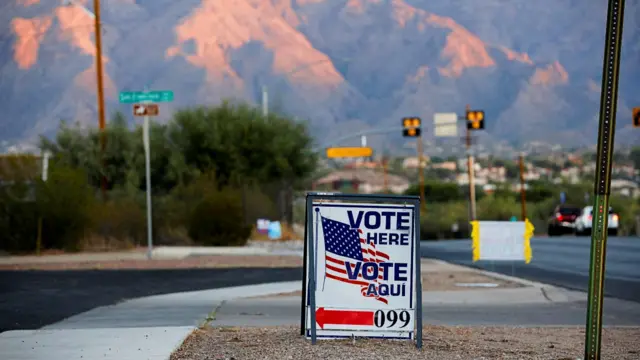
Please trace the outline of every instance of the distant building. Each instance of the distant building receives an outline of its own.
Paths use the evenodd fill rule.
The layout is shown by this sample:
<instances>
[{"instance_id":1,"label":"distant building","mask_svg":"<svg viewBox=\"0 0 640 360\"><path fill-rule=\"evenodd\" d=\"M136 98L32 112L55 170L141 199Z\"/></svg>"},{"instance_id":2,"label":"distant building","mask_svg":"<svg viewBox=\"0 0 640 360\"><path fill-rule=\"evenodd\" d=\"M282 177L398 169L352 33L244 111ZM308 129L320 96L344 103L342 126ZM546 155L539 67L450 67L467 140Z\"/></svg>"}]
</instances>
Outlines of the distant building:
<instances>
[{"instance_id":1,"label":"distant building","mask_svg":"<svg viewBox=\"0 0 640 360\"><path fill-rule=\"evenodd\" d=\"M611 190L625 196L629 196L635 198L640 197L640 186L636 183L632 181L615 179L616 180L611 180L611 184L610 186Z\"/></svg>"},{"instance_id":2,"label":"distant building","mask_svg":"<svg viewBox=\"0 0 640 360\"><path fill-rule=\"evenodd\" d=\"M382 171L364 168L365 169L346 169L333 172L315 181L314 186L314 190L330 190L341 191L350 189L359 193L366 193L364 194L383 192L385 185L385 176ZM396 193L403 193L409 188L410 184L409 180L401 176L390 174L386 174L386 181L389 192Z\"/></svg>"},{"instance_id":3,"label":"distant building","mask_svg":"<svg viewBox=\"0 0 640 360\"><path fill-rule=\"evenodd\" d=\"M41 176L41 161L39 156L28 154L22 154L10 153L10 154L0 154L0 187L6 194L24 201L34 200L35 192L34 182ZM18 184L27 186L26 188L18 186Z\"/></svg>"}]
</instances>

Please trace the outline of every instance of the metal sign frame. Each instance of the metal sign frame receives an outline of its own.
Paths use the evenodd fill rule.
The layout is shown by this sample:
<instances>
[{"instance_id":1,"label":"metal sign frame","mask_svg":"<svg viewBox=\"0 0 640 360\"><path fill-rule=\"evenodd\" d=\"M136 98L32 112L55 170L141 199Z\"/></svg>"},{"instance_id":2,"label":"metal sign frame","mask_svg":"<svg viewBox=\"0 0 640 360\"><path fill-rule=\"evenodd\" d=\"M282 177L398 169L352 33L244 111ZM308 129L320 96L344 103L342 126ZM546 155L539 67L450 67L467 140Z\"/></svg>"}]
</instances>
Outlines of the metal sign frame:
<instances>
[{"instance_id":1,"label":"metal sign frame","mask_svg":"<svg viewBox=\"0 0 640 360\"><path fill-rule=\"evenodd\" d=\"M416 196L394 195L346 194L326 192L309 192L306 197L303 266L303 273L300 322L300 335L306 335L306 322L307 304L311 308L310 315L310 333L311 343L315 344L317 340L316 305L316 270L314 266L307 266L307 264L314 264L316 255L313 244L314 240L312 216L314 202L348 202L381 203L400 205L404 204L413 206L413 231L415 235L414 244L414 260L415 264L414 275L416 280L415 289L415 336L417 348L422 348L422 285L420 259L420 198Z\"/></svg>"}]
</instances>

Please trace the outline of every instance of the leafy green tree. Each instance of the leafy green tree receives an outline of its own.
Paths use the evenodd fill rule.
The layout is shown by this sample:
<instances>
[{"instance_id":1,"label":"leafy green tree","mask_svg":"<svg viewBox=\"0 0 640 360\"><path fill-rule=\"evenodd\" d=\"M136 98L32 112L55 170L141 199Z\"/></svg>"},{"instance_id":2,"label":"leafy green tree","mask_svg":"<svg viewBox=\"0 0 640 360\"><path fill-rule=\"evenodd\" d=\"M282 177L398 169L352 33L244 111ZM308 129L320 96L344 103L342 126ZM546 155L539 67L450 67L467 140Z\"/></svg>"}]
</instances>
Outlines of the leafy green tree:
<instances>
[{"instance_id":1,"label":"leafy green tree","mask_svg":"<svg viewBox=\"0 0 640 360\"><path fill-rule=\"evenodd\" d=\"M633 165L636 170L640 170L640 146L635 146L631 151L629 157Z\"/></svg>"},{"instance_id":2,"label":"leafy green tree","mask_svg":"<svg viewBox=\"0 0 640 360\"><path fill-rule=\"evenodd\" d=\"M202 107L178 111L168 124L152 123L150 127L151 175L153 189L156 194L165 194L178 184L188 183L202 173L213 170L219 186L236 185L251 181L258 182L286 181L290 183L309 176L316 167L317 156L312 150L312 139L305 124L274 114L264 117L257 109L244 104L236 105L225 103L218 107ZM103 159L100 144L100 132L96 129L86 131L78 127L71 127L63 122L54 140L41 138L41 147L52 152L61 164L86 170L91 185L98 187L103 173L107 178L110 189L123 188L132 191L145 189L144 152L141 127L129 130L124 115L117 113L105 129L106 147Z\"/></svg>"},{"instance_id":3,"label":"leafy green tree","mask_svg":"<svg viewBox=\"0 0 640 360\"><path fill-rule=\"evenodd\" d=\"M432 181L433 182L426 182L424 186L425 197L425 201L438 203L456 201L464 199L464 193L458 185L454 183L448 183ZM410 195L419 195L419 184L414 184L406 190L405 194Z\"/></svg>"}]
</instances>

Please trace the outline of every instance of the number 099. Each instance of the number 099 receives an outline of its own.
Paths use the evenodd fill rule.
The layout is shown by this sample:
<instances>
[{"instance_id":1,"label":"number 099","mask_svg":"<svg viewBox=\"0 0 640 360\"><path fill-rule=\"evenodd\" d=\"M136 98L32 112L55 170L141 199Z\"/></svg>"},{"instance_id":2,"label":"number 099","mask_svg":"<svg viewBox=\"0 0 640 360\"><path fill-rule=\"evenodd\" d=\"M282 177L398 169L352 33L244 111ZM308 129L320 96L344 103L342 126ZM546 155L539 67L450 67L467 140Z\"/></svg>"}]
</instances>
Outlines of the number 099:
<instances>
[{"instance_id":1,"label":"number 099","mask_svg":"<svg viewBox=\"0 0 640 360\"><path fill-rule=\"evenodd\" d=\"M396 327L397 328L405 328L410 323L411 317L409 312L405 310L399 311L394 310L390 310L386 312L382 310L376 310L374 318L374 323L376 327L381 328L385 327L390 328Z\"/></svg>"}]
</instances>

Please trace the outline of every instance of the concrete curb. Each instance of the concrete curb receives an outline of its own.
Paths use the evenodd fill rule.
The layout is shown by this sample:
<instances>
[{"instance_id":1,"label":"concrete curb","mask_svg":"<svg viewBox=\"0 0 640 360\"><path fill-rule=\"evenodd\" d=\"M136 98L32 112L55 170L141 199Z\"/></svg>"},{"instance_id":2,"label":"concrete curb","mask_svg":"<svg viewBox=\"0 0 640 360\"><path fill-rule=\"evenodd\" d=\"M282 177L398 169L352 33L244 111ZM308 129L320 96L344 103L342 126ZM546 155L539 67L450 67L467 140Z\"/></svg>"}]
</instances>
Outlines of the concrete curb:
<instances>
[{"instance_id":1,"label":"concrete curb","mask_svg":"<svg viewBox=\"0 0 640 360\"><path fill-rule=\"evenodd\" d=\"M436 263L459 267L485 276L516 283L537 289L544 298L551 302L564 302L583 301L587 300L587 293L573 290L566 289L552 285L528 280L512 276L502 274L472 267L448 262L436 259L428 259Z\"/></svg>"},{"instance_id":2,"label":"concrete curb","mask_svg":"<svg viewBox=\"0 0 640 360\"><path fill-rule=\"evenodd\" d=\"M302 257L302 250L297 250L267 246L262 247L256 246L250 246L248 247L158 247L153 249L152 256L155 259L183 259L187 257L194 256L228 255L233 256L298 256Z\"/></svg>"},{"instance_id":3,"label":"concrete curb","mask_svg":"<svg viewBox=\"0 0 640 360\"><path fill-rule=\"evenodd\" d=\"M452 263L437 259L424 258L439 264L455 266L456 267L464 268L465 270L469 270L485 276L516 283L526 286L541 288L546 287L544 288L555 287L551 285L538 282L531 281L524 279L512 276L502 274L485 270L479 269L473 267Z\"/></svg>"}]
</instances>

